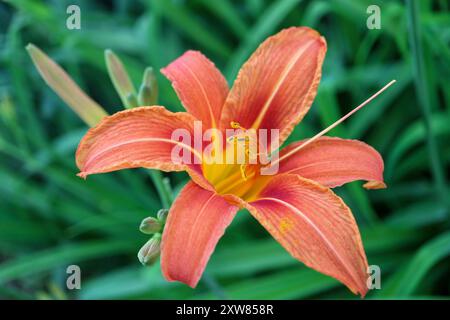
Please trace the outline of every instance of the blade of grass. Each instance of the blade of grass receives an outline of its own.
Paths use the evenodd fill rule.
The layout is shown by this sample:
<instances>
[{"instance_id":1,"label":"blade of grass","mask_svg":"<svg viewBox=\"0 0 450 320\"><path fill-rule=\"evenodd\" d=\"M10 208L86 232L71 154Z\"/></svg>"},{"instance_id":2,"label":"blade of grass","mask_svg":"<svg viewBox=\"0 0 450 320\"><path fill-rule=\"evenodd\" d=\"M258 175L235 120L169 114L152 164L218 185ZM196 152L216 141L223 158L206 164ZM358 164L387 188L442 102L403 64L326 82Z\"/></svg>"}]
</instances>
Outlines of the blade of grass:
<instances>
[{"instance_id":1,"label":"blade of grass","mask_svg":"<svg viewBox=\"0 0 450 320\"><path fill-rule=\"evenodd\" d=\"M18 15L13 20L7 34L7 38L9 45L9 58L7 61L9 72L12 78L11 81L14 91L17 104L20 105L19 114L25 121L24 125L34 133L30 140L33 145L39 148L42 148L46 146L44 131L37 116L37 113L34 107L29 84L25 71L24 64L25 66L23 49L22 36L20 32L22 27L24 27L22 16Z\"/></svg>"},{"instance_id":2,"label":"blade of grass","mask_svg":"<svg viewBox=\"0 0 450 320\"><path fill-rule=\"evenodd\" d=\"M388 181L394 178L395 169L398 163L406 153L410 149L422 141L427 141L429 133L427 126L423 121L416 121L404 130L396 139L395 143L391 148L386 164L385 176ZM447 115L443 113L436 113L430 117L427 121L431 128L430 128L433 133L433 140L437 137L450 135L450 128L448 125Z\"/></svg>"},{"instance_id":3,"label":"blade of grass","mask_svg":"<svg viewBox=\"0 0 450 320\"><path fill-rule=\"evenodd\" d=\"M65 266L90 259L97 259L120 253L128 252L135 249L136 244L127 240L121 240L89 242L80 242L75 245L67 246L62 246L29 255L5 262L0 265L0 285L12 280L30 276L58 267Z\"/></svg>"},{"instance_id":4,"label":"blade of grass","mask_svg":"<svg viewBox=\"0 0 450 320\"><path fill-rule=\"evenodd\" d=\"M409 263L404 267L400 268L385 287L379 294L378 297L389 296L408 296L414 294L416 288L435 264L439 261L450 255L450 232L446 232L431 240L421 247L420 249Z\"/></svg>"},{"instance_id":5,"label":"blade of grass","mask_svg":"<svg viewBox=\"0 0 450 320\"><path fill-rule=\"evenodd\" d=\"M217 1L203 0L199 0L203 6L223 20L227 25L235 34L239 39L245 37L247 30L247 26L243 19L240 16L235 7L231 4L229 0Z\"/></svg>"},{"instance_id":6,"label":"blade of grass","mask_svg":"<svg viewBox=\"0 0 450 320\"><path fill-rule=\"evenodd\" d=\"M435 184L436 192L439 194L442 201L449 203L448 200L446 190L446 180L441 161L439 156L438 149L431 123L430 89L429 89L424 66L421 27L419 5L419 1L410 0L406 0L406 4L409 24L409 40L412 51L413 59L413 68L416 90L420 107L421 108L426 135L427 146L429 151L431 169Z\"/></svg>"},{"instance_id":7,"label":"blade of grass","mask_svg":"<svg viewBox=\"0 0 450 320\"><path fill-rule=\"evenodd\" d=\"M225 58L229 56L230 52L228 45L226 45L224 40L220 40L217 36L211 33L208 28L200 24L196 18L195 20L186 5L174 5L171 1L151 0L151 3L156 10L173 24L179 28L179 30L196 42L209 50L222 57Z\"/></svg>"}]
</instances>

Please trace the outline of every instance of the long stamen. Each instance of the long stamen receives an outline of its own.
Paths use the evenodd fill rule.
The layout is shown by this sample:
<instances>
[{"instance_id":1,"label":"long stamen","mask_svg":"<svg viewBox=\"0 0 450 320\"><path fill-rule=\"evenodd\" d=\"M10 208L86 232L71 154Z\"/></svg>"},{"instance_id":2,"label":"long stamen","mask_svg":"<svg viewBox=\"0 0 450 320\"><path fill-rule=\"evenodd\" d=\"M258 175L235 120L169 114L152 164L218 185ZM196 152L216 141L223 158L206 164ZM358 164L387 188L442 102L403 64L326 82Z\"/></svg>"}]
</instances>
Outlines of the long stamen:
<instances>
[{"instance_id":1,"label":"long stamen","mask_svg":"<svg viewBox=\"0 0 450 320\"><path fill-rule=\"evenodd\" d=\"M247 181L246 168L247 165L245 164L241 164L240 166L240 170L242 178L245 181Z\"/></svg>"},{"instance_id":2,"label":"long stamen","mask_svg":"<svg viewBox=\"0 0 450 320\"><path fill-rule=\"evenodd\" d=\"M313 137L309 139L302 144L292 150L281 157L273 161L270 165L275 164L285 159L294 154L306 146L325 134L347 119L348 118L366 105L373 100L380 94L393 84L397 81L396 80L392 80L377 92L361 104L341 118L325 129L321 131Z\"/></svg>"}]
</instances>

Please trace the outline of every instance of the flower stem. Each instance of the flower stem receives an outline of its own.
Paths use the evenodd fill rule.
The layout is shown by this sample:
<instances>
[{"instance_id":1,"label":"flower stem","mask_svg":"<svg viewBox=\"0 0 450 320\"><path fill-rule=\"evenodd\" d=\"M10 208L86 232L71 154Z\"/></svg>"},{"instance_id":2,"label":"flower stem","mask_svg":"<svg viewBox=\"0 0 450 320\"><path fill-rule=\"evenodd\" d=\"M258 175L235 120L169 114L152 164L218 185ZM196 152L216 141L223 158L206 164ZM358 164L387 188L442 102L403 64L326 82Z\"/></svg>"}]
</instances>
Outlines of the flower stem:
<instances>
[{"instance_id":1,"label":"flower stem","mask_svg":"<svg viewBox=\"0 0 450 320\"><path fill-rule=\"evenodd\" d=\"M165 209L169 209L171 205L171 199L173 197L169 194L167 189L163 181L163 176L161 172L156 170L148 170L149 174L156 189L160 198L162 206Z\"/></svg>"}]
</instances>

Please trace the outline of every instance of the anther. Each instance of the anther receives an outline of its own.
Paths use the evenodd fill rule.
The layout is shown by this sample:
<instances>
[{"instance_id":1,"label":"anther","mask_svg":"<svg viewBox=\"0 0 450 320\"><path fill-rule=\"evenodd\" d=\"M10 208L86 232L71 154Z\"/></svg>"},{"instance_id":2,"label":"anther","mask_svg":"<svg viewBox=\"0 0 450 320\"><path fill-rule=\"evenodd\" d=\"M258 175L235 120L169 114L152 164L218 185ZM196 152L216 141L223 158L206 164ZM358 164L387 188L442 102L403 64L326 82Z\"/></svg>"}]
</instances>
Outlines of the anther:
<instances>
[{"instance_id":1,"label":"anther","mask_svg":"<svg viewBox=\"0 0 450 320\"><path fill-rule=\"evenodd\" d=\"M233 129L243 129L239 123L234 121L232 121L231 120L230 125Z\"/></svg>"}]
</instances>

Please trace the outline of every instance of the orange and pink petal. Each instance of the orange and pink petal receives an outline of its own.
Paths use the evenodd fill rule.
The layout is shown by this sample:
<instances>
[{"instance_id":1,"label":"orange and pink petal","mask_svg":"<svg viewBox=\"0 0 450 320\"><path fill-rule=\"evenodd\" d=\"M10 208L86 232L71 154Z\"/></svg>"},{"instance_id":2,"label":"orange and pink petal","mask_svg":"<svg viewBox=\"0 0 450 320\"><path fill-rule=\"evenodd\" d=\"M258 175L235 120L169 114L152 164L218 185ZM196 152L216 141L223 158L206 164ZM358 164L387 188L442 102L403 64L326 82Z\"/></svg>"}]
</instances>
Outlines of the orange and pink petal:
<instances>
[{"instance_id":1,"label":"orange and pink petal","mask_svg":"<svg viewBox=\"0 0 450 320\"><path fill-rule=\"evenodd\" d=\"M321 137L306 146L291 156L280 162L279 173L287 173L296 174L308 179L313 180L321 184L333 188L357 180L364 180L368 182L363 186L368 189L377 189L386 187L383 181L383 173L384 167L383 160L379 153L372 147L358 140L350 140L332 137ZM299 141L289 145L280 152L280 157L292 150L306 141Z\"/></svg>"},{"instance_id":2,"label":"orange and pink petal","mask_svg":"<svg viewBox=\"0 0 450 320\"><path fill-rule=\"evenodd\" d=\"M169 213L163 235L161 251L161 266L163 274L168 281L180 281L192 287L196 286L203 273L209 259L224 231L233 219L239 207L229 203L213 192L204 189L190 181L182 190L172 206Z\"/></svg>"},{"instance_id":3,"label":"orange and pink petal","mask_svg":"<svg viewBox=\"0 0 450 320\"><path fill-rule=\"evenodd\" d=\"M315 182L296 175L283 174L272 179L260 194L258 200L245 205L252 214L291 255L313 269L337 279L343 283L353 292L364 296L368 290L366 285L368 264L361 240L358 228L350 210L341 199L329 189Z\"/></svg>"},{"instance_id":4,"label":"orange and pink petal","mask_svg":"<svg viewBox=\"0 0 450 320\"><path fill-rule=\"evenodd\" d=\"M229 128L231 120L237 122L244 128L263 129L280 129L280 145L292 131L295 125L299 123L310 107L316 94L321 75L322 63L325 57L326 47L325 39L317 32L307 27L294 27L284 30L264 41L243 66L225 102L221 119L221 128Z\"/></svg>"},{"instance_id":5,"label":"orange and pink petal","mask_svg":"<svg viewBox=\"0 0 450 320\"><path fill-rule=\"evenodd\" d=\"M186 110L202 122L204 129L217 127L220 117L225 99L229 91L227 82L221 73L210 60L198 51L188 51L160 71L172 82L172 85Z\"/></svg>"},{"instance_id":6,"label":"orange and pink petal","mask_svg":"<svg viewBox=\"0 0 450 320\"><path fill-rule=\"evenodd\" d=\"M101 173L130 168L142 167L159 169L166 171L178 171L185 170L189 167L182 163L174 162L172 158L172 151L174 146L178 146L182 152L186 151L191 157L191 163L195 162L193 157L202 157L192 148L193 144L172 139L172 132L177 129L183 129L192 136L194 117L187 113L173 113L160 106L142 107L120 112L105 118L95 127L89 130L79 144L76 155L77 166L80 170L79 176L84 177L91 174Z\"/></svg>"}]
</instances>

